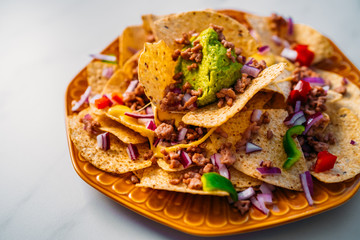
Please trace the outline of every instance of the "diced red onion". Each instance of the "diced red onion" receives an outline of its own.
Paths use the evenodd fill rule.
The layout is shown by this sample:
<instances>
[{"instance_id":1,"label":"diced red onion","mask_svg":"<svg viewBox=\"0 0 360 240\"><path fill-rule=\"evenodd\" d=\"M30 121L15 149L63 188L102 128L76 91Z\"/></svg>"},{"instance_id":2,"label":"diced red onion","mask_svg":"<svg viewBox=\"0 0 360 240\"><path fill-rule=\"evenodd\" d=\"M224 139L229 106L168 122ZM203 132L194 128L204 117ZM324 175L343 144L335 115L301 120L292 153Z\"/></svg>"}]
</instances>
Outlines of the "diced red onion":
<instances>
[{"instance_id":1,"label":"diced red onion","mask_svg":"<svg viewBox=\"0 0 360 240\"><path fill-rule=\"evenodd\" d=\"M346 85L350 82L349 81L348 79L344 77L342 81L344 85Z\"/></svg>"},{"instance_id":2,"label":"diced red onion","mask_svg":"<svg viewBox=\"0 0 360 240\"><path fill-rule=\"evenodd\" d=\"M92 118L93 117L89 114L86 114L84 117L85 120L91 120Z\"/></svg>"},{"instance_id":3,"label":"diced red onion","mask_svg":"<svg viewBox=\"0 0 360 240\"><path fill-rule=\"evenodd\" d=\"M186 128L182 128L179 132L178 136L178 140L179 142L185 139L186 134L188 129Z\"/></svg>"},{"instance_id":4,"label":"diced red onion","mask_svg":"<svg viewBox=\"0 0 360 240\"><path fill-rule=\"evenodd\" d=\"M326 85L322 87L325 92L329 91L330 87L331 86Z\"/></svg>"},{"instance_id":5,"label":"diced red onion","mask_svg":"<svg viewBox=\"0 0 360 240\"><path fill-rule=\"evenodd\" d=\"M272 194L272 190L273 192L275 188L273 185L268 184L264 182L260 185L260 187L259 188L262 193L267 194Z\"/></svg>"},{"instance_id":6,"label":"diced red onion","mask_svg":"<svg viewBox=\"0 0 360 240\"><path fill-rule=\"evenodd\" d=\"M298 123L302 121L302 122L303 123L299 124L296 125L300 125L305 122L306 122L306 119L304 114L303 111L300 111L293 113L288 116L284 121L284 124L288 126L294 126L296 122ZM297 122L298 119L300 119L301 120Z\"/></svg>"},{"instance_id":7,"label":"diced red onion","mask_svg":"<svg viewBox=\"0 0 360 240\"><path fill-rule=\"evenodd\" d=\"M100 94L96 94L96 95L92 97L89 101L92 105L93 104L95 103L95 100L99 99L103 96Z\"/></svg>"},{"instance_id":8,"label":"diced red onion","mask_svg":"<svg viewBox=\"0 0 360 240\"><path fill-rule=\"evenodd\" d=\"M301 182L305 195L306 198L310 207L311 206L313 205L313 200L311 194L312 191L309 189L313 187L312 179L310 174L309 171L307 171L301 174L300 173L300 178ZM308 177L309 176L311 177Z\"/></svg>"},{"instance_id":9,"label":"diced red onion","mask_svg":"<svg viewBox=\"0 0 360 240\"><path fill-rule=\"evenodd\" d=\"M238 199L241 200L245 200L250 198L255 195L255 190L251 187L247 188L246 190L242 191L237 194L238 195Z\"/></svg>"},{"instance_id":10,"label":"diced red onion","mask_svg":"<svg viewBox=\"0 0 360 240\"><path fill-rule=\"evenodd\" d=\"M271 37L273 41L276 45L281 46L282 44L282 40L276 35L272 35L272 37Z\"/></svg>"},{"instance_id":11,"label":"diced red onion","mask_svg":"<svg viewBox=\"0 0 360 240\"><path fill-rule=\"evenodd\" d=\"M231 178L230 173L225 164L221 163L221 159L222 155L218 153L217 153L215 154L214 154L210 157L212 164L218 167L219 173L221 175L229 179Z\"/></svg>"},{"instance_id":12,"label":"diced red onion","mask_svg":"<svg viewBox=\"0 0 360 240\"><path fill-rule=\"evenodd\" d=\"M192 161L189 156L185 151L181 151L180 154L180 161L182 164L184 168L186 168L192 164Z\"/></svg>"},{"instance_id":13,"label":"diced red onion","mask_svg":"<svg viewBox=\"0 0 360 240\"><path fill-rule=\"evenodd\" d=\"M138 80L132 80L129 84L125 92L133 92L137 86L139 82Z\"/></svg>"},{"instance_id":14,"label":"diced red onion","mask_svg":"<svg viewBox=\"0 0 360 240\"><path fill-rule=\"evenodd\" d=\"M154 131L155 131L155 130L157 127L154 121L155 120L151 120L147 123L146 128L151 130Z\"/></svg>"},{"instance_id":15,"label":"diced red onion","mask_svg":"<svg viewBox=\"0 0 360 240\"><path fill-rule=\"evenodd\" d=\"M262 111L258 109L254 109L252 113L250 118L250 122L257 122L261 119Z\"/></svg>"},{"instance_id":16,"label":"diced red onion","mask_svg":"<svg viewBox=\"0 0 360 240\"><path fill-rule=\"evenodd\" d=\"M261 201L258 201L254 196L250 198L250 200L253 206L266 215L268 214L270 210L266 207L264 202L263 201L259 202Z\"/></svg>"},{"instance_id":17,"label":"diced red onion","mask_svg":"<svg viewBox=\"0 0 360 240\"><path fill-rule=\"evenodd\" d=\"M293 21L291 17L289 17L288 22L288 27L287 34L289 35L293 35L293 33L294 29L293 31L294 26Z\"/></svg>"},{"instance_id":18,"label":"diced red onion","mask_svg":"<svg viewBox=\"0 0 360 240\"><path fill-rule=\"evenodd\" d=\"M109 134L110 133L106 132L105 133L97 135L97 146L101 149L105 151L110 149L110 139Z\"/></svg>"},{"instance_id":19,"label":"diced red onion","mask_svg":"<svg viewBox=\"0 0 360 240\"><path fill-rule=\"evenodd\" d=\"M299 117L294 123L294 126L301 125L306 122L306 118L304 114L303 116Z\"/></svg>"},{"instance_id":20,"label":"diced red onion","mask_svg":"<svg viewBox=\"0 0 360 240\"><path fill-rule=\"evenodd\" d=\"M268 45L264 45L264 46L259 47L258 52L263 55L264 54L268 53L270 51L270 47Z\"/></svg>"},{"instance_id":21,"label":"diced red onion","mask_svg":"<svg viewBox=\"0 0 360 240\"><path fill-rule=\"evenodd\" d=\"M151 106L148 106L145 110L146 114L154 114L153 110Z\"/></svg>"},{"instance_id":22,"label":"diced red onion","mask_svg":"<svg viewBox=\"0 0 360 240\"><path fill-rule=\"evenodd\" d=\"M299 100L297 101L296 101L295 105L294 112L299 112L301 107L301 101Z\"/></svg>"},{"instance_id":23,"label":"diced red onion","mask_svg":"<svg viewBox=\"0 0 360 240\"><path fill-rule=\"evenodd\" d=\"M261 168L256 168L258 172L259 171L262 175L276 175L281 174L281 169L277 167L259 167Z\"/></svg>"},{"instance_id":24,"label":"diced red onion","mask_svg":"<svg viewBox=\"0 0 360 240\"><path fill-rule=\"evenodd\" d=\"M280 55L285 58L289 59L291 61L295 61L297 58L298 53L296 51L289 48L284 48L281 53Z\"/></svg>"},{"instance_id":25,"label":"diced red onion","mask_svg":"<svg viewBox=\"0 0 360 240\"><path fill-rule=\"evenodd\" d=\"M304 135L308 132L312 125L313 125L319 121L323 118L323 116L321 112L316 112L316 113L310 116L306 123L305 131L303 132L303 136Z\"/></svg>"},{"instance_id":26,"label":"diced red onion","mask_svg":"<svg viewBox=\"0 0 360 240\"><path fill-rule=\"evenodd\" d=\"M305 77L301 80L303 80L310 83L311 86L324 86L325 84L325 82L323 78L319 77Z\"/></svg>"},{"instance_id":27,"label":"diced red onion","mask_svg":"<svg viewBox=\"0 0 360 240\"><path fill-rule=\"evenodd\" d=\"M111 78L112 74L113 76L114 70L112 67L106 67L108 68L104 68L102 72L102 76L108 78L108 79Z\"/></svg>"},{"instance_id":28,"label":"diced red onion","mask_svg":"<svg viewBox=\"0 0 360 240\"><path fill-rule=\"evenodd\" d=\"M353 140L351 140L350 143L352 145L358 145L356 144L358 143Z\"/></svg>"},{"instance_id":29,"label":"diced red onion","mask_svg":"<svg viewBox=\"0 0 360 240\"><path fill-rule=\"evenodd\" d=\"M272 196L272 194L270 193L260 193L262 194L257 194L257 197L258 201L266 203L271 204L273 203Z\"/></svg>"},{"instance_id":30,"label":"diced red onion","mask_svg":"<svg viewBox=\"0 0 360 240\"><path fill-rule=\"evenodd\" d=\"M241 67L241 73L244 73L255 78L259 75L260 71L260 69L250 66L246 65L243 65L242 69Z\"/></svg>"},{"instance_id":31,"label":"diced red onion","mask_svg":"<svg viewBox=\"0 0 360 240\"><path fill-rule=\"evenodd\" d=\"M153 119L154 118L154 114L139 114L131 112L125 112L124 115L138 119L143 118L149 119Z\"/></svg>"},{"instance_id":32,"label":"diced red onion","mask_svg":"<svg viewBox=\"0 0 360 240\"><path fill-rule=\"evenodd\" d=\"M248 62L245 63L245 65L249 65L253 63L254 58L250 58Z\"/></svg>"},{"instance_id":33,"label":"diced red onion","mask_svg":"<svg viewBox=\"0 0 360 240\"><path fill-rule=\"evenodd\" d=\"M74 106L72 107L72 111L77 111L84 103L88 102L89 97L91 93L91 88L89 85L88 87L85 91L81 96L79 101L75 102Z\"/></svg>"},{"instance_id":34,"label":"diced red onion","mask_svg":"<svg viewBox=\"0 0 360 240\"><path fill-rule=\"evenodd\" d=\"M133 144L130 143L127 148L128 149L126 149L129 156L131 160L136 160L138 158L139 154L137 147Z\"/></svg>"},{"instance_id":35,"label":"diced red onion","mask_svg":"<svg viewBox=\"0 0 360 240\"><path fill-rule=\"evenodd\" d=\"M247 142L246 145L246 153L250 153L258 151L262 151L262 148L259 146L250 142Z\"/></svg>"},{"instance_id":36,"label":"diced red onion","mask_svg":"<svg viewBox=\"0 0 360 240\"><path fill-rule=\"evenodd\" d=\"M99 54L90 54L91 57L95 59L107 61L114 62L116 61L116 56L111 55Z\"/></svg>"}]
</instances>

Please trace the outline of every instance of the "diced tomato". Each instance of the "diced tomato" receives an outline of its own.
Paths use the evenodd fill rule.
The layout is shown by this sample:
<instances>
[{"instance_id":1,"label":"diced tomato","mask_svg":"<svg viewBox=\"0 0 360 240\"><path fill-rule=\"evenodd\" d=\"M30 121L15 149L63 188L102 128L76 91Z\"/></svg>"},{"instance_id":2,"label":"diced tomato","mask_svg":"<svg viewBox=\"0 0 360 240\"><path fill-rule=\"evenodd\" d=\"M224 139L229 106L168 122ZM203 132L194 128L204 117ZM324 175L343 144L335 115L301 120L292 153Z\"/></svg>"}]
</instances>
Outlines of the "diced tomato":
<instances>
[{"instance_id":1,"label":"diced tomato","mask_svg":"<svg viewBox=\"0 0 360 240\"><path fill-rule=\"evenodd\" d=\"M310 66L314 58L314 54L313 52L309 50L307 45L302 45L298 44L300 45L296 45L294 50L298 53L296 60L296 61L300 63L301 66Z\"/></svg>"},{"instance_id":2,"label":"diced tomato","mask_svg":"<svg viewBox=\"0 0 360 240\"><path fill-rule=\"evenodd\" d=\"M338 157L326 151L323 151L318 153L318 157L315 166L314 171L317 173L329 170L333 168L337 158Z\"/></svg>"},{"instance_id":3,"label":"diced tomato","mask_svg":"<svg viewBox=\"0 0 360 240\"><path fill-rule=\"evenodd\" d=\"M111 97L112 99L113 100L117 103L121 105L124 105L123 99L121 94L117 93L112 93Z\"/></svg>"},{"instance_id":4,"label":"diced tomato","mask_svg":"<svg viewBox=\"0 0 360 240\"><path fill-rule=\"evenodd\" d=\"M104 94L100 99L96 99L95 102L95 104L96 108L101 109L103 109L107 107L110 107L112 104L111 100L106 96Z\"/></svg>"},{"instance_id":5,"label":"diced tomato","mask_svg":"<svg viewBox=\"0 0 360 240\"><path fill-rule=\"evenodd\" d=\"M299 101L304 102L307 100L307 96L309 92L311 89L310 83L302 80L300 80L295 87L294 90L291 91L289 96L287 102L292 105L296 103L296 101L301 100Z\"/></svg>"}]
</instances>

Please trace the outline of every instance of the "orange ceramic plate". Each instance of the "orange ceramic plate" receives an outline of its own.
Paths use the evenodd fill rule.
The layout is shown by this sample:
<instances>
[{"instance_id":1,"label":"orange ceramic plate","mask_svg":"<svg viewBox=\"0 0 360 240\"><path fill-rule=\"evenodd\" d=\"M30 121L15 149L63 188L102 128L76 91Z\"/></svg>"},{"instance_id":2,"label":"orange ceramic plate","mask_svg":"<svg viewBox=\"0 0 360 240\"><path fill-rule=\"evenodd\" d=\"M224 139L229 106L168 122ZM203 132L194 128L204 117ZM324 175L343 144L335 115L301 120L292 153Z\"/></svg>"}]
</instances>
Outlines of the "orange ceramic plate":
<instances>
[{"instance_id":1,"label":"orange ceramic plate","mask_svg":"<svg viewBox=\"0 0 360 240\"><path fill-rule=\"evenodd\" d=\"M67 135L70 153L73 165L76 171L82 179L96 189L124 206L160 223L181 231L191 234L205 236L215 236L235 234L258 230L276 226L291 222L314 215L338 206L350 199L360 187L360 175L350 180L341 183L331 184L325 184L314 180L314 206L309 206L303 193L280 189L275 190L274 202L279 209L272 209L268 217L252 207L247 215L242 216L230 207L226 198L211 196L203 196L149 189L136 187L128 180L126 175L115 175L104 172L94 167L82 158L69 137L69 131L67 125ZM333 43L337 53L326 63L318 66L324 69L339 73L360 86L360 72ZM67 88L65 100L66 116L71 115L71 103L73 99L78 99L87 87L86 72L85 67L71 82ZM114 40L102 53L113 54L117 53L118 40Z\"/></svg>"}]
</instances>

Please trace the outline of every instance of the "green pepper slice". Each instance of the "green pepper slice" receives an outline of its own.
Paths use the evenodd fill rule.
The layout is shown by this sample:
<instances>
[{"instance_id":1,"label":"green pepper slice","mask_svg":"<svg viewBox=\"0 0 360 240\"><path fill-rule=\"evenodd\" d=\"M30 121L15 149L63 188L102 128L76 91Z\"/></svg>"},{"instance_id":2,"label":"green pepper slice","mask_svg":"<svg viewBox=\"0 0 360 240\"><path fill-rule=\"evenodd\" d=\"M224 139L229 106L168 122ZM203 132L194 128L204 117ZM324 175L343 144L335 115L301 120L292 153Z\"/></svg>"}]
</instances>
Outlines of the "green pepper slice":
<instances>
[{"instance_id":1,"label":"green pepper slice","mask_svg":"<svg viewBox=\"0 0 360 240\"><path fill-rule=\"evenodd\" d=\"M302 155L302 151L299 150L293 138L292 139L293 135L298 135L304 132L305 128L303 125L297 125L287 130L283 140L283 145L286 153L288 157L283 166L284 169L288 169L295 163L299 160Z\"/></svg>"},{"instance_id":2,"label":"green pepper slice","mask_svg":"<svg viewBox=\"0 0 360 240\"><path fill-rule=\"evenodd\" d=\"M237 193L230 180L224 177L217 173L213 172L208 172L210 173L204 173L201 178L201 180L203 184L203 190L206 191L214 191L219 190L229 192L230 196L234 202L238 201L238 197Z\"/></svg>"}]
</instances>

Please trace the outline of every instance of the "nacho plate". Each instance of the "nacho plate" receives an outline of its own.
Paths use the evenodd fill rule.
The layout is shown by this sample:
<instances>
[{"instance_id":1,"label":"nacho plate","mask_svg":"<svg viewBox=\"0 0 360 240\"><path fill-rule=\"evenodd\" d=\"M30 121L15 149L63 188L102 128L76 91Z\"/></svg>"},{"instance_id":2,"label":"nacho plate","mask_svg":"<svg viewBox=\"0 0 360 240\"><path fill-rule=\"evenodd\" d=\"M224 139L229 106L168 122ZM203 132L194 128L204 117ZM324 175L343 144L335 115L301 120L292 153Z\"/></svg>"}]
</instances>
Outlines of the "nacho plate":
<instances>
[{"instance_id":1,"label":"nacho plate","mask_svg":"<svg viewBox=\"0 0 360 240\"><path fill-rule=\"evenodd\" d=\"M252 207L249 213L242 216L231 208L225 198L220 197L195 195L143 188L139 188L130 182L127 175L114 175L97 169L83 158L70 139L69 127L67 124L67 136L72 163L75 170L82 179L100 192L126 207L148 218L183 232L201 236L217 236L242 233L273 227L305 218L341 205L352 197L360 187L360 175L341 183L327 184L314 180L314 201L317 207L309 207L303 193L281 189L277 189L274 193L275 202L279 209L271 209L271 213L267 216ZM360 72L344 55L336 46L332 44L336 52L334 56L330 58L331 64L326 65L326 69L336 72L346 77L356 84L360 86ZM87 87L86 67L68 85L65 98L65 113L67 119L71 114L71 103L73 99L78 99ZM102 53L107 54L117 54L119 42L116 38ZM320 64L318 67L325 69Z\"/></svg>"}]
</instances>

